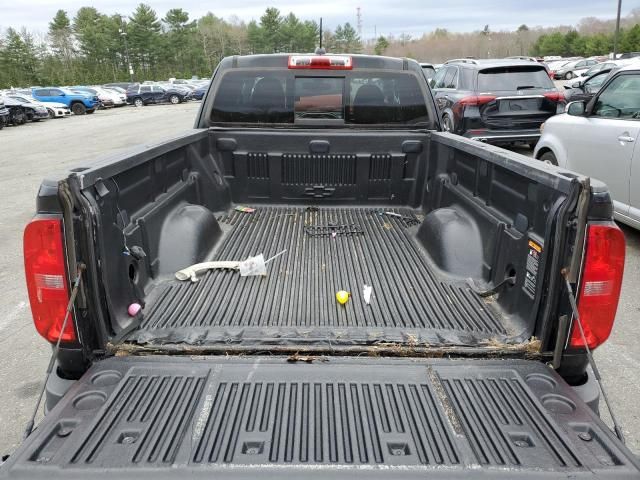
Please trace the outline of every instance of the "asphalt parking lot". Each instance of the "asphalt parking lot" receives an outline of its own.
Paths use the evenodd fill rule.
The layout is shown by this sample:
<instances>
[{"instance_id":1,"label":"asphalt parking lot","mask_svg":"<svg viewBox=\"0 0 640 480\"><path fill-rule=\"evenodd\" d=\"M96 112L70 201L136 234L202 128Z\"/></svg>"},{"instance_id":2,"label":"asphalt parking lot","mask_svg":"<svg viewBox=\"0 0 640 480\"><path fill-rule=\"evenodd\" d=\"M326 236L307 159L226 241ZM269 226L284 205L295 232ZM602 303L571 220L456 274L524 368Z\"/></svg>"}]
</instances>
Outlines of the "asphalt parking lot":
<instances>
[{"instance_id":1,"label":"asphalt parking lot","mask_svg":"<svg viewBox=\"0 0 640 480\"><path fill-rule=\"evenodd\" d=\"M22 256L22 230L33 214L37 189L42 179L53 172L133 145L153 143L192 127L199 103L191 102L178 105L151 106L140 108L126 107L116 110L100 111L90 116L50 120L44 123L6 128L0 132L0 280L3 290L0 300L0 383L5 386L0 390L0 429L0 455L12 452L21 441L23 429L31 414L42 383L50 351L49 345L37 335L32 325L23 273ZM606 345L597 351L596 356L607 388L631 450L640 455L640 409L636 402L640 395L638 366L640 362L640 297L636 293L640 286L640 232L623 227L627 240L627 257L623 287L614 333ZM524 155L532 155L528 147L514 149Z\"/></svg>"}]
</instances>

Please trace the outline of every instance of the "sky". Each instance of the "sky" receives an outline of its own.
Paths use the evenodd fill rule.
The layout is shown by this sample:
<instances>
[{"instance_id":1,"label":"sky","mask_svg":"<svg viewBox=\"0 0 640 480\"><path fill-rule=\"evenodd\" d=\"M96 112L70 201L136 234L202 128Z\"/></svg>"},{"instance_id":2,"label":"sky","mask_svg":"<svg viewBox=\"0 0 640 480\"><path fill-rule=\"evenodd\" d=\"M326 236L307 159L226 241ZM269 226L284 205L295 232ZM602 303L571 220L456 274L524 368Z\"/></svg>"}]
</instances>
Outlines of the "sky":
<instances>
[{"instance_id":1,"label":"sky","mask_svg":"<svg viewBox=\"0 0 640 480\"><path fill-rule=\"evenodd\" d=\"M324 24L332 30L336 25L348 21L356 25L356 7L361 7L363 38L368 39L380 34L398 36L403 33L415 36L439 28L460 32L479 30L489 23L491 30L513 30L523 23L532 26L574 25L583 17L614 18L616 13L616 0L537 0L533 1L513 0L340 0L285 0L281 1L245 0L204 2L200 0L145 0L162 17L169 8L182 8L190 13L191 18L197 18L210 11L220 17L227 18L234 15L246 21L259 18L267 6L277 7L283 14L292 12L301 19L317 19L322 16ZM25 27L31 31L45 33L49 22L59 8L66 10L71 18L81 6L93 6L103 13L130 14L141 0L25 0L21 2L13 0L0 0L0 28L12 27L16 28ZM623 0L622 16L629 13L632 8L640 6L640 0Z\"/></svg>"}]
</instances>

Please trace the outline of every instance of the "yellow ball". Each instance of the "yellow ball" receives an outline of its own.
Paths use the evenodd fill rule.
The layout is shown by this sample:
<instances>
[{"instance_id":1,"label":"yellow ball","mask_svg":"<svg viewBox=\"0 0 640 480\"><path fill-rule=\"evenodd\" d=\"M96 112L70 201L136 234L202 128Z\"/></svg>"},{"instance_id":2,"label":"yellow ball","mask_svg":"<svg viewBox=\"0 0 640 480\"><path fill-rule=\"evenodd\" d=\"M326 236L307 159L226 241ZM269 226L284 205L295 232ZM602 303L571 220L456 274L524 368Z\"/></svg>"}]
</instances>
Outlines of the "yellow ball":
<instances>
[{"instance_id":1,"label":"yellow ball","mask_svg":"<svg viewBox=\"0 0 640 480\"><path fill-rule=\"evenodd\" d=\"M341 305L345 305L349 299L350 295L352 295L348 292L343 290L341 290L336 293L336 299Z\"/></svg>"}]
</instances>

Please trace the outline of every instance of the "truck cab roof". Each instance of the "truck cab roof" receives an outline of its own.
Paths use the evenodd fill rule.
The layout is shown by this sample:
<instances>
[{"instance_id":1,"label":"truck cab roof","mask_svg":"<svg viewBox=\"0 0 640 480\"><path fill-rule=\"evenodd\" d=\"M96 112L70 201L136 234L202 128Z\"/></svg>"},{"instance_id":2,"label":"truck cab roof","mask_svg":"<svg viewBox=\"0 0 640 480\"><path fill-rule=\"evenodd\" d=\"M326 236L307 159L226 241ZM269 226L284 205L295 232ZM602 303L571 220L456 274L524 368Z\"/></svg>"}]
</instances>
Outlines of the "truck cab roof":
<instances>
[{"instance_id":1,"label":"truck cab roof","mask_svg":"<svg viewBox=\"0 0 640 480\"><path fill-rule=\"evenodd\" d=\"M290 54L261 54L241 56L233 56L224 58L218 68L287 68L290 57L295 56L323 57L327 58L348 57L352 59L352 69L366 69L389 70L395 70L399 71L412 69L419 71L419 64L415 61L410 59L402 58L368 55L356 54L327 54L319 55L312 53L294 53Z\"/></svg>"}]
</instances>

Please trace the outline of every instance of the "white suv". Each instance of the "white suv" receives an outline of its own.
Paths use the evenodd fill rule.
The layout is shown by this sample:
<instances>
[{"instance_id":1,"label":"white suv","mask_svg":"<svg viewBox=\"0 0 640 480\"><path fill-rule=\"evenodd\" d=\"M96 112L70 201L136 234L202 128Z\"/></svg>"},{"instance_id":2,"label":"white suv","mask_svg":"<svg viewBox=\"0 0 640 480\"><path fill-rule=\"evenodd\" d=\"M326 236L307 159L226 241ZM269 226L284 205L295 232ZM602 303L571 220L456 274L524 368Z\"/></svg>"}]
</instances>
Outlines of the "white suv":
<instances>
[{"instance_id":1,"label":"white suv","mask_svg":"<svg viewBox=\"0 0 640 480\"><path fill-rule=\"evenodd\" d=\"M542 126L542 135L535 148L534 157L539 159L603 181L608 185L613 200L616 219L640 230L640 144L640 102L640 65L636 64L622 68L609 78L595 97L587 103L580 101L572 102L567 105L567 113L550 118Z\"/></svg>"}]
</instances>

